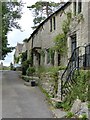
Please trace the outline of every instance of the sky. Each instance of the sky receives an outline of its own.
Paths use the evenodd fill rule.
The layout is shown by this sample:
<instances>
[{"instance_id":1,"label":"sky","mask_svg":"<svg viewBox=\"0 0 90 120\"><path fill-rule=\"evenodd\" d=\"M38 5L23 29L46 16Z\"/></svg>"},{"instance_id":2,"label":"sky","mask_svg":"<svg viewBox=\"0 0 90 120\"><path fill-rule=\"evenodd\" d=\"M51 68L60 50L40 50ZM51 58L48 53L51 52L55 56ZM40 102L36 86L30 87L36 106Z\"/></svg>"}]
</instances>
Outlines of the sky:
<instances>
[{"instance_id":1,"label":"sky","mask_svg":"<svg viewBox=\"0 0 90 120\"><path fill-rule=\"evenodd\" d=\"M21 27L23 32L19 31L21 30L13 29L13 31L9 32L8 35L8 42L10 45L11 46L15 47L17 44L17 42L22 43L23 43L23 40L30 37L30 34L33 32L31 27L33 26L33 17L31 11L26 7L28 6L30 6L39 0L21 0L25 3L24 6L22 10L23 14L22 13L22 18L19 20L18 21ZM5 66L9 66L12 61L13 64L13 57L15 50L13 52L8 54L6 57L4 61L2 61L4 65ZM55 2L66 1L68 0L41 0L44 1L54 1Z\"/></svg>"}]
</instances>

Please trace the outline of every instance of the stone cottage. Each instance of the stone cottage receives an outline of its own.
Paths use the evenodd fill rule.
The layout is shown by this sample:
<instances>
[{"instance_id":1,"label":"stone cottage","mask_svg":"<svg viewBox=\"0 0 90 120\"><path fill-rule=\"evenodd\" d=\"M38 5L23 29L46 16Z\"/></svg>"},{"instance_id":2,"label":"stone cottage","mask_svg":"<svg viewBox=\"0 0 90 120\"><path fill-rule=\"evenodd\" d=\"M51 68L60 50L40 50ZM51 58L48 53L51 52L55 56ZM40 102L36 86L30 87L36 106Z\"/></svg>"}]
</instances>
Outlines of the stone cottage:
<instances>
[{"instance_id":1,"label":"stone cottage","mask_svg":"<svg viewBox=\"0 0 90 120\"><path fill-rule=\"evenodd\" d=\"M82 2L81 0L72 0L72 2L67 2L63 5L57 10L42 22L33 32L30 37L26 40L22 46L22 50L21 53L27 51L27 60L32 60L32 65L36 67L43 66L47 67L52 66L61 66L66 67L65 71L61 70L60 72L59 70L59 75L57 95L60 99L63 99L63 94L66 89L63 88L65 88L64 86L66 82L66 81L70 81L73 74L77 68L84 67L86 70L86 68L90 68L90 0L86 2ZM66 38L66 44L65 48L66 52L62 54L61 52L55 49L54 50L55 44L54 39L60 34L62 34L63 30L62 28L63 24L67 19L67 18L66 14L69 12L72 15L70 23L68 32ZM49 78L48 76L46 81L45 79L45 82L47 85L47 80L49 83ZM18 50L17 52L17 47L16 49L15 56L17 56ZM46 88L52 88L52 87L45 85L48 87Z\"/></svg>"},{"instance_id":2,"label":"stone cottage","mask_svg":"<svg viewBox=\"0 0 90 120\"><path fill-rule=\"evenodd\" d=\"M90 9L90 1L86 2L82 2L81 0L73 0L75 1L65 3L63 6L62 6L56 11L43 21L36 29L31 35L29 39L28 40L28 49L27 53L28 57L27 56L28 60L31 55L33 58L33 65L36 66L44 65L45 66L56 66L60 65L62 66L66 66L73 52L77 47L81 46L88 46L86 45L90 44ZM64 14L68 12L69 10L72 14L72 20L70 25L70 29L67 36L67 51L65 54L61 55L62 54L57 51L54 51L52 55L52 57L50 57L49 50L55 46L54 39L58 34L62 33L62 25L64 20L66 20L66 15ZM81 47L80 50L80 55L84 55L85 53L85 51L83 47ZM88 60L89 64L88 64L90 67L90 45L89 46L87 49L89 49L89 55Z\"/></svg>"},{"instance_id":3,"label":"stone cottage","mask_svg":"<svg viewBox=\"0 0 90 120\"><path fill-rule=\"evenodd\" d=\"M23 44L19 43L18 42L16 47L15 47L14 60L14 64L18 63L17 62L17 60L22 52ZM18 60L18 62L19 62L19 61Z\"/></svg>"},{"instance_id":4,"label":"stone cottage","mask_svg":"<svg viewBox=\"0 0 90 120\"><path fill-rule=\"evenodd\" d=\"M27 51L28 50L28 46L27 39L26 39L24 40L23 40L22 53Z\"/></svg>"}]
</instances>

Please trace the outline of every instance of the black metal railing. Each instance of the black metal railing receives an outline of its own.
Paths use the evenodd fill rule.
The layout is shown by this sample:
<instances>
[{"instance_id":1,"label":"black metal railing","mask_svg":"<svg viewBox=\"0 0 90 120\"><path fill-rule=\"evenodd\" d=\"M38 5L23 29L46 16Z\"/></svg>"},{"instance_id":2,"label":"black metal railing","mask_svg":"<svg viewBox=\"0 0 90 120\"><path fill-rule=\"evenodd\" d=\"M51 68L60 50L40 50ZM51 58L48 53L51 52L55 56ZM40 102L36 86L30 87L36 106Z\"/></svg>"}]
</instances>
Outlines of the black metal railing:
<instances>
[{"instance_id":1,"label":"black metal railing","mask_svg":"<svg viewBox=\"0 0 90 120\"><path fill-rule=\"evenodd\" d=\"M86 46L85 49L85 66L86 68L90 68L90 44Z\"/></svg>"},{"instance_id":2,"label":"black metal railing","mask_svg":"<svg viewBox=\"0 0 90 120\"><path fill-rule=\"evenodd\" d=\"M64 72L61 77L61 100L63 100L63 97L64 99L67 94L68 94L72 87L72 85L75 81L74 75L75 77L75 74L76 70L78 74L77 75L79 74L79 71L81 68L84 69L90 68L90 44L86 46L80 46L75 49L72 54L68 64Z\"/></svg>"}]
</instances>

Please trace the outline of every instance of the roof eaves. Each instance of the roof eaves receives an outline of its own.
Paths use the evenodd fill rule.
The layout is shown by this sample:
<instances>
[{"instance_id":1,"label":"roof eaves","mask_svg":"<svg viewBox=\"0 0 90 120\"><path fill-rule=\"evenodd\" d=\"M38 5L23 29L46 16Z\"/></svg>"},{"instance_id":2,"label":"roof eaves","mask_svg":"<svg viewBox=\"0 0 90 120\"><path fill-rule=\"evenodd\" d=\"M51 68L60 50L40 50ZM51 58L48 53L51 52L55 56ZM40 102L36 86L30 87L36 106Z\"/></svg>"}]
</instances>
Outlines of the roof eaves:
<instances>
[{"instance_id":1,"label":"roof eaves","mask_svg":"<svg viewBox=\"0 0 90 120\"><path fill-rule=\"evenodd\" d=\"M33 32L28 39L28 42L38 30L47 20L55 14L59 12L60 10L65 9L66 6L72 3L69 1L67 2L62 6L60 7L62 8L60 8L53 13L48 17L41 23L39 25Z\"/></svg>"}]
</instances>

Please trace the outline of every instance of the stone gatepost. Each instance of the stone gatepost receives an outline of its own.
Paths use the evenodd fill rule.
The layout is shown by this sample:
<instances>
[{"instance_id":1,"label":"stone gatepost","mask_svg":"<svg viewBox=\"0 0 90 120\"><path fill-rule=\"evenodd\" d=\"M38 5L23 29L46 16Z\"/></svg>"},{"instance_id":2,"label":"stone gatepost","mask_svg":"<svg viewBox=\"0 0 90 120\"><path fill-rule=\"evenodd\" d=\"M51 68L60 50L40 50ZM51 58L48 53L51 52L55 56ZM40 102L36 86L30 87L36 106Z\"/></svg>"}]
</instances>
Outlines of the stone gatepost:
<instances>
[{"instance_id":1,"label":"stone gatepost","mask_svg":"<svg viewBox=\"0 0 90 120\"><path fill-rule=\"evenodd\" d=\"M61 77L64 71L65 70L60 70L58 73L58 87L57 98L59 98L61 101Z\"/></svg>"},{"instance_id":2,"label":"stone gatepost","mask_svg":"<svg viewBox=\"0 0 90 120\"><path fill-rule=\"evenodd\" d=\"M55 63L54 61L54 66L58 66L58 53L59 52L55 51L54 59Z\"/></svg>"}]
</instances>

